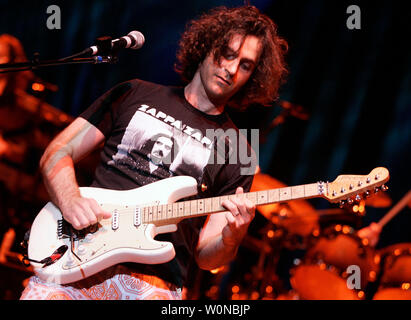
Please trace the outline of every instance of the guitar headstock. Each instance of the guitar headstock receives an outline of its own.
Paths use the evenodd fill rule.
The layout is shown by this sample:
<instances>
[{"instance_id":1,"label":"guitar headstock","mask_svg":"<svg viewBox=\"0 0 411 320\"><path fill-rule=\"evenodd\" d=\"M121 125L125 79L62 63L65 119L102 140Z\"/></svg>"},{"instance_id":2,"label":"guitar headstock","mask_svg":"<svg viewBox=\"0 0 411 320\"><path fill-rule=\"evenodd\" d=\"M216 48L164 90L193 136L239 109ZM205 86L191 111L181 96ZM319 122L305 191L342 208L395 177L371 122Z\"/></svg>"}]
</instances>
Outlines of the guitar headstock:
<instances>
[{"instance_id":1,"label":"guitar headstock","mask_svg":"<svg viewBox=\"0 0 411 320\"><path fill-rule=\"evenodd\" d=\"M340 175L332 182L327 183L327 190L324 190L323 196L331 202L341 202L343 205L345 200L348 204L352 204L355 201L359 201L380 190L385 191L388 189L384 184L389 180L389 171L383 167L377 167L371 171L368 175Z\"/></svg>"}]
</instances>

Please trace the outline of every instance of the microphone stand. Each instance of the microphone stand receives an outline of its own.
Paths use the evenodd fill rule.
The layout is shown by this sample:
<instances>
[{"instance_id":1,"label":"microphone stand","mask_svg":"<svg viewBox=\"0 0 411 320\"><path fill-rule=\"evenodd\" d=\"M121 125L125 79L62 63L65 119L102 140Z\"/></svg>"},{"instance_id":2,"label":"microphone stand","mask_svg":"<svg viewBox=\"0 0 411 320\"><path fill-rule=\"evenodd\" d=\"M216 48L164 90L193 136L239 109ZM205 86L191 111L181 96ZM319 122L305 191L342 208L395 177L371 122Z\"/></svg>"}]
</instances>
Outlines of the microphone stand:
<instances>
[{"instance_id":1,"label":"microphone stand","mask_svg":"<svg viewBox=\"0 0 411 320\"><path fill-rule=\"evenodd\" d=\"M37 69L41 67L54 66L72 64L90 63L94 64L109 63L113 63L117 62L117 57L109 56L95 56L87 58L75 58L67 60L57 59L59 60L50 60L40 61L35 58L31 61L16 63L4 64L0 64L0 73L24 71L28 70Z\"/></svg>"},{"instance_id":2,"label":"microphone stand","mask_svg":"<svg viewBox=\"0 0 411 320\"><path fill-rule=\"evenodd\" d=\"M39 53L34 53L34 57L32 61L21 62L17 63L12 63L0 64L0 73L12 72L16 72L37 69L41 67L55 66L62 65L75 64L90 63L95 64L110 63L114 63L118 62L117 56L112 47L111 37L105 36L96 39L96 45L101 53L101 55L83 58L78 58L78 56L82 55L88 52L87 49L77 54L64 58L54 60L50 60L40 61L39 57Z\"/></svg>"}]
</instances>

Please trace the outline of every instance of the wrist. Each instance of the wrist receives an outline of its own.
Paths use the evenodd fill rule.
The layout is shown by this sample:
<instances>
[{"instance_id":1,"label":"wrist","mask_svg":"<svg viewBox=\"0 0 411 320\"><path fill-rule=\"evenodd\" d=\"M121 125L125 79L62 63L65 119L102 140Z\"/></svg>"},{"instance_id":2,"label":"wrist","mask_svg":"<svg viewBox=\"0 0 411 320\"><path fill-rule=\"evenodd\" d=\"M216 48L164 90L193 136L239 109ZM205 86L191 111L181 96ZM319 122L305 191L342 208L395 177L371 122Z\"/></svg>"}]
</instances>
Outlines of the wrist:
<instances>
[{"instance_id":1,"label":"wrist","mask_svg":"<svg viewBox=\"0 0 411 320\"><path fill-rule=\"evenodd\" d=\"M229 254L236 255L237 252L239 247L239 243L236 243L238 242L234 240L223 236L221 236L221 243L223 247L223 251L227 253L225 254Z\"/></svg>"}]
</instances>

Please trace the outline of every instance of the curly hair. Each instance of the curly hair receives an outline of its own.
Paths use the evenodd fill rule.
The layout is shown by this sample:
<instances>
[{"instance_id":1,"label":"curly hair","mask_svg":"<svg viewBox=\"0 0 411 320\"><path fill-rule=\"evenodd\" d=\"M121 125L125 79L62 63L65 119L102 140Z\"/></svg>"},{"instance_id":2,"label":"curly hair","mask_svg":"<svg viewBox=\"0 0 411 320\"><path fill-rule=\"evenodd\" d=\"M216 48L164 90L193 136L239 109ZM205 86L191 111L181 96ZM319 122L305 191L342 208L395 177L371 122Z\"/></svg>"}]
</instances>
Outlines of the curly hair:
<instances>
[{"instance_id":1,"label":"curly hair","mask_svg":"<svg viewBox=\"0 0 411 320\"><path fill-rule=\"evenodd\" d=\"M263 49L258 64L244 87L231 98L228 105L238 109L244 109L252 104L259 104L266 105L270 104L278 98L278 91L288 72L284 58L288 48L288 43L277 34L277 26L269 17L263 14L254 6L244 6L236 8L229 8L222 6L213 9L188 23L180 41L175 69L180 75L183 81L187 83L192 80L200 63L212 52L216 63L223 56L233 35L238 34L243 36L252 35L257 37L262 41Z\"/></svg>"}]
</instances>

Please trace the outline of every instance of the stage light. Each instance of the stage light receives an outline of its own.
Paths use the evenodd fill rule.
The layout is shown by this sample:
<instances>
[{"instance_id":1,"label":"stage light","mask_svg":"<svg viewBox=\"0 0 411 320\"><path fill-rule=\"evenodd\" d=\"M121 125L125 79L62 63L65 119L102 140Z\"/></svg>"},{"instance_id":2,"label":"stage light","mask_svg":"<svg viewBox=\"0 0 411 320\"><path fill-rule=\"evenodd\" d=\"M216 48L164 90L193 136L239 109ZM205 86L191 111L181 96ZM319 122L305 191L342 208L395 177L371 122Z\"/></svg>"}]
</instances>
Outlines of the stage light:
<instances>
[{"instance_id":1,"label":"stage light","mask_svg":"<svg viewBox=\"0 0 411 320\"><path fill-rule=\"evenodd\" d=\"M234 285L231 290L232 290L233 293L238 293L240 289L238 285Z\"/></svg>"},{"instance_id":2,"label":"stage light","mask_svg":"<svg viewBox=\"0 0 411 320\"><path fill-rule=\"evenodd\" d=\"M43 84L37 83L33 83L32 85L32 89L33 91L37 91L41 92L45 90L45 86Z\"/></svg>"}]
</instances>

